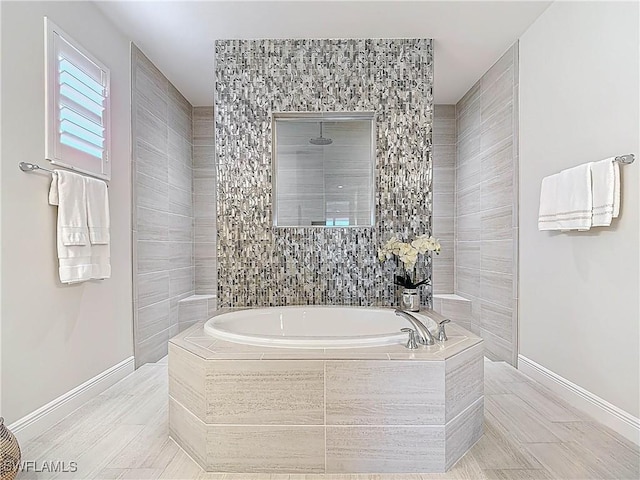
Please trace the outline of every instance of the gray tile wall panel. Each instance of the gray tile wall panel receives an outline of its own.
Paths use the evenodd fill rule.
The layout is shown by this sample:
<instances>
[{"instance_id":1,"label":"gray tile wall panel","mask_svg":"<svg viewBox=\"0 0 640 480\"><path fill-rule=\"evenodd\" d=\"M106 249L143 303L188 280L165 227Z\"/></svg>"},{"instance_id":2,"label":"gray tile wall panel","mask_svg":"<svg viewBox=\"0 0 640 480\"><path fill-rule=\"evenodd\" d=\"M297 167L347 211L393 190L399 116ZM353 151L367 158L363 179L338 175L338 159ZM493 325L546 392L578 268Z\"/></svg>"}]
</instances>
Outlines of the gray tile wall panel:
<instances>
[{"instance_id":1,"label":"gray tile wall panel","mask_svg":"<svg viewBox=\"0 0 640 480\"><path fill-rule=\"evenodd\" d=\"M517 112L518 74L517 70L518 46L516 42L456 105L457 133L455 249L455 292L470 299L472 303L471 329L484 337L487 356L514 364L517 356L517 179L518 147Z\"/></svg>"},{"instance_id":2,"label":"gray tile wall panel","mask_svg":"<svg viewBox=\"0 0 640 480\"><path fill-rule=\"evenodd\" d=\"M178 317L176 308L178 300L194 293L193 222L192 155L192 107L135 45L132 45L132 120L134 220L134 276L136 285L134 303L134 349L137 366L158 360L167 354L167 340L177 332Z\"/></svg>"}]
</instances>

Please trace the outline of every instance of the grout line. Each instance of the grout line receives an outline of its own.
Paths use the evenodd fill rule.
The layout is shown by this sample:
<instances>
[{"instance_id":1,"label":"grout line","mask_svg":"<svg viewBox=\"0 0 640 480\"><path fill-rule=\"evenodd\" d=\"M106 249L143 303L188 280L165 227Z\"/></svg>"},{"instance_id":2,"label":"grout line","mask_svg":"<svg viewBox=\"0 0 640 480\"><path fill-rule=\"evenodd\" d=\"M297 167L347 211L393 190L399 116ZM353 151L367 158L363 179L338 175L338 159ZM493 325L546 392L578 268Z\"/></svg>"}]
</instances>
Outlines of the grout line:
<instances>
[{"instance_id":1,"label":"grout line","mask_svg":"<svg viewBox=\"0 0 640 480\"><path fill-rule=\"evenodd\" d=\"M324 427L324 471L326 474L327 468L327 430L326 409L327 405L326 396L326 366L327 362L323 360L323 388L324 392L323 401L323 407L324 417L323 421Z\"/></svg>"},{"instance_id":2,"label":"grout line","mask_svg":"<svg viewBox=\"0 0 640 480\"><path fill-rule=\"evenodd\" d=\"M185 189L168 181L166 182L156 177L140 171L136 167L136 175L140 175L148 178L153 181L154 184L158 184L165 185L170 188L173 188L182 192L192 194L193 192L193 188L190 190ZM146 185L147 187L152 189L157 192L159 192L159 190L150 186L151 185ZM136 188L138 188L138 183L136 180Z\"/></svg>"},{"instance_id":3,"label":"grout line","mask_svg":"<svg viewBox=\"0 0 640 480\"><path fill-rule=\"evenodd\" d=\"M138 233L138 239L136 243L140 242L167 243L171 244L184 243L192 243L192 240L176 240L154 239L152 238L154 234L150 234L149 238L140 238L142 232L142 235L144 237L144 229L135 231ZM167 232L167 236L171 236L171 232ZM186 268L185 266L181 268Z\"/></svg>"},{"instance_id":4,"label":"grout line","mask_svg":"<svg viewBox=\"0 0 640 480\"><path fill-rule=\"evenodd\" d=\"M180 213L176 213L158 209L146 206L138 205L136 205L136 208L139 208L159 213L187 218L191 219L194 217L190 215L185 215Z\"/></svg>"}]
</instances>

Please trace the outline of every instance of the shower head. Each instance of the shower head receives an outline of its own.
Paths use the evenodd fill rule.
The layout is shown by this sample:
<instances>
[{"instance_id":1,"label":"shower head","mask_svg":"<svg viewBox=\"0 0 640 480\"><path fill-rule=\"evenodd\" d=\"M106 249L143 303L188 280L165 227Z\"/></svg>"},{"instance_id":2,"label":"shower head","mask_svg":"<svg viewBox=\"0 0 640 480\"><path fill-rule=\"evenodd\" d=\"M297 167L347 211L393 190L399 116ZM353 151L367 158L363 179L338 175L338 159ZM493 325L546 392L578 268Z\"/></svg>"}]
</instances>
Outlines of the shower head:
<instances>
[{"instance_id":1,"label":"shower head","mask_svg":"<svg viewBox=\"0 0 640 480\"><path fill-rule=\"evenodd\" d=\"M330 138L323 137L322 130L323 129L322 122L320 122L320 136L315 138L311 138L309 141L310 144L322 146L329 145L333 143L333 140Z\"/></svg>"},{"instance_id":2,"label":"shower head","mask_svg":"<svg viewBox=\"0 0 640 480\"><path fill-rule=\"evenodd\" d=\"M333 140L329 138L320 137L309 139L309 143L320 146L329 145L333 143Z\"/></svg>"}]
</instances>

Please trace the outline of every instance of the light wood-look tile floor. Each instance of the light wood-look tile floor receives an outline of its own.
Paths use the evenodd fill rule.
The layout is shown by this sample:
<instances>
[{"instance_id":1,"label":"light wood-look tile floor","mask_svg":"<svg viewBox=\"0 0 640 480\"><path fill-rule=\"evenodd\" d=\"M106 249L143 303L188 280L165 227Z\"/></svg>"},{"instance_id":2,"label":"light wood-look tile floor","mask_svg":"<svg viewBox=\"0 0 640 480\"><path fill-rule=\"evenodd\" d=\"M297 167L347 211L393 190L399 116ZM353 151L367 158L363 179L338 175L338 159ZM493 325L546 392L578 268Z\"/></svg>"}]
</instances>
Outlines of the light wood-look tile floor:
<instances>
[{"instance_id":1,"label":"light wood-look tile floor","mask_svg":"<svg viewBox=\"0 0 640 480\"><path fill-rule=\"evenodd\" d=\"M118 479L141 480L153 479L252 480L361 480L502 479L506 480L589 479L640 479L640 457L638 447L572 408L541 386L507 364L485 361L485 433L481 440L446 474L358 475L312 475L212 474L203 472L168 436L167 401L167 368L166 359L155 364L147 364L88 403L42 435L23 446L23 460L32 461L40 467L46 461L77 462L77 473L50 473L20 472L17 479Z\"/></svg>"}]
</instances>

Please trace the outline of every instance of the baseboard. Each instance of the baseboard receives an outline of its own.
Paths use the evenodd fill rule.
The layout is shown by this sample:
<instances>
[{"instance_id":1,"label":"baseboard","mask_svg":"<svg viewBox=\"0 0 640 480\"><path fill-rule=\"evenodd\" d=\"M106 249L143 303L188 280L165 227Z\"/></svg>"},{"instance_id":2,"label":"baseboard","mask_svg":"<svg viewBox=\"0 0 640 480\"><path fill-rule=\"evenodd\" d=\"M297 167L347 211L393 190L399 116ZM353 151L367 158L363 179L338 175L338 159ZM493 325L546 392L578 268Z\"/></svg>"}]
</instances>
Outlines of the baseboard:
<instances>
[{"instance_id":1,"label":"baseboard","mask_svg":"<svg viewBox=\"0 0 640 480\"><path fill-rule=\"evenodd\" d=\"M640 419L637 418L603 399L566 379L553 372L522 355L518 355L518 370L545 386L569 403L636 444L640 446Z\"/></svg>"},{"instance_id":2,"label":"baseboard","mask_svg":"<svg viewBox=\"0 0 640 480\"><path fill-rule=\"evenodd\" d=\"M30 439L35 438L91 399L130 374L134 372L134 357L132 356L106 370L26 416L15 422L8 427L22 445Z\"/></svg>"}]
</instances>

